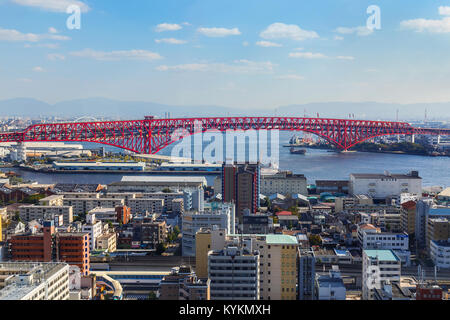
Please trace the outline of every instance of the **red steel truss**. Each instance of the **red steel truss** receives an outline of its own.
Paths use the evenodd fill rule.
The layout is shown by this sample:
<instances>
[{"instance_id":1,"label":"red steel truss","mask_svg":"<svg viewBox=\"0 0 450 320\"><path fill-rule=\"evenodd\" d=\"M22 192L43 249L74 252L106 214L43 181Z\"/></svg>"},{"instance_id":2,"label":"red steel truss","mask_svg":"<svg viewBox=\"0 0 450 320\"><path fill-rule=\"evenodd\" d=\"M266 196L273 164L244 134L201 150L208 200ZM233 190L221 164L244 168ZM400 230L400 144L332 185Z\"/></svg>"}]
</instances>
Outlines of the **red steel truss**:
<instances>
[{"instance_id":1,"label":"red steel truss","mask_svg":"<svg viewBox=\"0 0 450 320\"><path fill-rule=\"evenodd\" d=\"M339 149L346 150L359 143L378 136L403 134L408 135L450 135L450 129L440 129L418 128L412 127L409 123L377 121L313 118L281 117L210 117L206 118L149 119L141 120L67 123L39 124L31 126L22 132L16 132L0 133L0 142L69 142L73 141L84 142L92 142L110 145L143 154L155 154L167 146L183 137L197 133L209 131L246 130L271 130L302 131L312 133L321 137L333 144Z\"/></svg>"}]
</instances>

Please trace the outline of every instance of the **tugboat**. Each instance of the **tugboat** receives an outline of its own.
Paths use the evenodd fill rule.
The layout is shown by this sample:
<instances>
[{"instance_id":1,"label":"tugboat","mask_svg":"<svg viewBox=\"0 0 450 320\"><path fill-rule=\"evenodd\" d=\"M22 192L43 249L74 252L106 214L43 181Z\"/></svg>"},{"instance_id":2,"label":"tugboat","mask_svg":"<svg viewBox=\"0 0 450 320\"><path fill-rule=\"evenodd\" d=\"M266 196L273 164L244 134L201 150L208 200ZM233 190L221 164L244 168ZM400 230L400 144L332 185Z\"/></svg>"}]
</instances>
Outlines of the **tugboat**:
<instances>
[{"instance_id":1,"label":"tugboat","mask_svg":"<svg viewBox=\"0 0 450 320\"><path fill-rule=\"evenodd\" d=\"M306 149L296 149L293 147L291 148L290 149L290 153L293 154L299 154L303 155L306 154Z\"/></svg>"}]
</instances>

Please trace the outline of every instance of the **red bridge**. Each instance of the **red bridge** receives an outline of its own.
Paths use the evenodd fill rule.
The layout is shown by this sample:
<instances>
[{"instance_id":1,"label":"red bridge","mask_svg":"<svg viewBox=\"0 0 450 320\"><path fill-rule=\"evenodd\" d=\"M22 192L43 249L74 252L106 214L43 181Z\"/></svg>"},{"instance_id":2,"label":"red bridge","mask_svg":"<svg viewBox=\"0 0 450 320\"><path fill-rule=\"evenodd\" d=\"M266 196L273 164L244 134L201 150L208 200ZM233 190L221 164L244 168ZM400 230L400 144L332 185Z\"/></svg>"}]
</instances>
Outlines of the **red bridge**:
<instances>
[{"instance_id":1,"label":"red bridge","mask_svg":"<svg viewBox=\"0 0 450 320\"><path fill-rule=\"evenodd\" d=\"M387 135L450 135L450 129L415 128L408 123L398 122L313 118L279 117L221 117L199 118L159 119L147 116L145 120L93 122L41 124L31 126L22 132L16 132L0 133L0 142L92 142L110 145L143 154L155 154L167 146L183 137L197 133L209 131L246 130L269 130L302 131L315 134L335 145L338 149L346 150L359 143L372 138ZM184 131L181 135L174 135L174 132Z\"/></svg>"}]
</instances>

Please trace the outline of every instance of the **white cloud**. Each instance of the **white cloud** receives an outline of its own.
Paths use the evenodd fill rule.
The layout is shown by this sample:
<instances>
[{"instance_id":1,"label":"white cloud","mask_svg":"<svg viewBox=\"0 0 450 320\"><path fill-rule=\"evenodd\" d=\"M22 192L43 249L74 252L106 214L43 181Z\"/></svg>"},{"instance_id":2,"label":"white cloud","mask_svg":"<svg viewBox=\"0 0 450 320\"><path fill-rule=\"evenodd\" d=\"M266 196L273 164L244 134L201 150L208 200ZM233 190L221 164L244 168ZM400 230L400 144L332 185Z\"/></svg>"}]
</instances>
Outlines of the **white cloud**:
<instances>
[{"instance_id":1,"label":"white cloud","mask_svg":"<svg viewBox=\"0 0 450 320\"><path fill-rule=\"evenodd\" d=\"M274 23L270 25L264 30L260 33L260 37L267 39L281 39L285 38L299 41L309 39L319 38L318 34L314 31L309 31L301 29L299 26L293 24L289 25L282 23Z\"/></svg>"},{"instance_id":2,"label":"white cloud","mask_svg":"<svg viewBox=\"0 0 450 320\"><path fill-rule=\"evenodd\" d=\"M304 77L302 76L297 75L293 74L289 74L285 75L281 75L274 78L276 79L281 80L304 80Z\"/></svg>"},{"instance_id":3,"label":"white cloud","mask_svg":"<svg viewBox=\"0 0 450 320\"><path fill-rule=\"evenodd\" d=\"M439 14L445 16L450 16L450 7L448 6L440 6L439 9Z\"/></svg>"},{"instance_id":4,"label":"white cloud","mask_svg":"<svg viewBox=\"0 0 450 320\"><path fill-rule=\"evenodd\" d=\"M334 36L334 40L341 41L339 40L344 40L344 37L340 36Z\"/></svg>"},{"instance_id":5,"label":"white cloud","mask_svg":"<svg viewBox=\"0 0 450 320\"><path fill-rule=\"evenodd\" d=\"M282 45L274 42L266 41L260 41L256 42L256 45L262 47L282 47Z\"/></svg>"},{"instance_id":6,"label":"white cloud","mask_svg":"<svg viewBox=\"0 0 450 320\"><path fill-rule=\"evenodd\" d=\"M49 39L54 40L61 41L70 40L70 37L60 35L50 34L43 34L25 33L12 29L4 29L0 28L0 41L23 42L36 42Z\"/></svg>"},{"instance_id":7,"label":"white cloud","mask_svg":"<svg viewBox=\"0 0 450 320\"><path fill-rule=\"evenodd\" d=\"M55 49L59 48L59 44L51 43L43 43L45 44L40 44L37 46L51 49Z\"/></svg>"},{"instance_id":8,"label":"white cloud","mask_svg":"<svg viewBox=\"0 0 450 320\"><path fill-rule=\"evenodd\" d=\"M401 27L419 32L442 33L450 33L450 17L446 18L439 20L416 19L403 21L401 23Z\"/></svg>"},{"instance_id":9,"label":"white cloud","mask_svg":"<svg viewBox=\"0 0 450 320\"><path fill-rule=\"evenodd\" d=\"M187 41L173 38L165 38L163 39L155 39L155 42L158 43L176 44L179 45L179 44L183 44L187 43Z\"/></svg>"},{"instance_id":10,"label":"white cloud","mask_svg":"<svg viewBox=\"0 0 450 320\"><path fill-rule=\"evenodd\" d=\"M270 62L257 62L241 59L243 60L235 60L232 64L220 63L200 63L184 64L168 66L169 65L163 65L156 67L156 70L161 71L180 71L178 72L186 71L207 72L230 73L238 73L242 74L257 73L271 73L273 70L275 65Z\"/></svg>"},{"instance_id":11,"label":"white cloud","mask_svg":"<svg viewBox=\"0 0 450 320\"><path fill-rule=\"evenodd\" d=\"M450 33L450 7L446 6L439 6L439 14L444 17L441 19L435 20L431 19L427 19L421 18L409 20L405 20L400 23L400 26L405 29L409 29L418 32L443 33Z\"/></svg>"},{"instance_id":12,"label":"white cloud","mask_svg":"<svg viewBox=\"0 0 450 320\"><path fill-rule=\"evenodd\" d=\"M17 81L25 83L29 83L33 81L32 80L28 78L21 78L17 79Z\"/></svg>"},{"instance_id":13,"label":"white cloud","mask_svg":"<svg viewBox=\"0 0 450 320\"><path fill-rule=\"evenodd\" d=\"M228 28L219 28L213 27L215 28L198 28L197 31L202 34L208 37L223 37L235 35L240 35L241 33L238 28L226 29Z\"/></svg>"},{"instance_id":14,"label":"white cloud","mask_svg":"<svg viewBox=\"0 0 450 320\"><path fill-rule=\"evenodd\" d=\"M106 52L102 51L97 51L90 49L83 49L85 50L74 52L69 53L74 56L93 59L101 61L126 60L145 60L150 61L159 59L163 58L157 53L144 50L126 50Z\"/></svg>"},{"instance_id":15,"label":"white cloud","mask_svg":"<svg viewBox=\"0 0 450 320\"><path fill-rule=\"evenodd\" d=\"M67 8L72 5L76 5L80 7L81 12L87 12L91 9L88 5L81 1L75 0L10 0L19 5L38 8L49 11L58 12L62 12L66 13Z\"/></svg>"},{"instance_id":16,"label":"white cloud","mask_svg":"<svg viewBox=\"0 0 450 320\"><path fill-rule=\"evenodd\" d=\"M247 41L245 41L241 44L245 47L249 46L249 42Z\"/></svg>"},{"instance_id":17,"label":"white cloud","mask_svg":"<svg viewBox=\"0 0 450 320\"><path fill-rule=\"evenodd\" d=\"M342 34L355 34L359 36L367 36L373 33L373 29L371 29L366 26L359 26L357 27L350 27L352 28L344 27L339 27L335 29L335 32Z\"/></svg>"},{"instance_id":18,"label":"white cloud","mask_svg":"<svg viewBox=\"0 0 450 320\"><path fill-rule=\"evenodd\" d=\"M352 56L337 56L336 59L343 60L353 60L356 59Z\"/></svg>"},{"instance_id":19,"label":"white cloud","mask_svg":"<svg viewBox=\"0 0 450 320\"><path fill-rule=\"evenodd\" d=\"M49 60L65 60L65 56L61 54L55 53L51 53L53 54L48 54L47 57Z\"/></svg>"},{"instance_id":20,"label":"white cloud","mask_svg":"<svg viewBox=\"0 0 450 320\"><path fill-rule=\"evenodd\" d=\"M45 70L45 69L39 66L37 66L32 69L34 72L44 72Z\"/></svg>"},{"instance_id":21,"label":"white cloud","mask_svg":"<svg viewBox=\"0 0 450 320\"><path fill-rule=\"evenodd\" d=\"M56 28L52 27L51 26L48 30L48 31L50 34L54 34L58 33L58 30Z\"/></svg>"},{"instance_id":22,"label":"white cloud","mask_svg":"<svg viewBox=\"0 0 450 320\"><path fill-rule=\"evenodd\" d=\"M182 29L182 26L178 25L180 24L175 24L163 23L158 25L157 25L155 29L156 32L174 31L176 31Z\"/></svg>"},{"instance_id":23,"label":"white cloud","mask_svg":"<svg viewBox=\"0 0 450 320\"><path fill-rule=\"evenodd\" d=\"M327 56L321 53L303 52L294 52L289 54L289 57L293 58L297 58L314 59L320 59L327 58Z\"/></svg>"}]
</instances>

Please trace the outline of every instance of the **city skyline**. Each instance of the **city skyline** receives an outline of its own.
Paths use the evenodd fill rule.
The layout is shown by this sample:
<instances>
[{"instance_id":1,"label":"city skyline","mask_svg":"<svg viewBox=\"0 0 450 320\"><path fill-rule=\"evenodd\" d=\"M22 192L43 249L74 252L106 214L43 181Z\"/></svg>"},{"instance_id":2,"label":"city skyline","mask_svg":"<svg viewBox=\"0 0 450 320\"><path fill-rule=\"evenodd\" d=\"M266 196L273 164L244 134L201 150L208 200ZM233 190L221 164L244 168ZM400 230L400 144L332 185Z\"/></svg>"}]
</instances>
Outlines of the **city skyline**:
<instances>
[{"instance_id":1,"label":"city skyline","mask_svg":"<svg viewBox=\"0 0 450 320\"><path fill-rule=\"evenodd\" d=\"M449 102L450 95L445 85L450 75L450 66L445 57L450 29L450 4L444 0L410 4L406 1L377 1L381 14L381 30L371 30L366 27L367 8L374 3L367 1L349 4L344 1L297 2L291 1L261 3L254 1L225 3L201 1L162 1L107 4L103 1L50 1L0 0L0 58L0 84L4 89L0 99L33 98L53 104L60 101L98 97L116 100L152 102L167 105L196 106L225 106L253 110L277 108L281 106L334 101L362 102L371 101L403 104ZM79 4L81 9L81 30L68 30L66 9L69 4Z\"/></svg>"}]
</instances>

